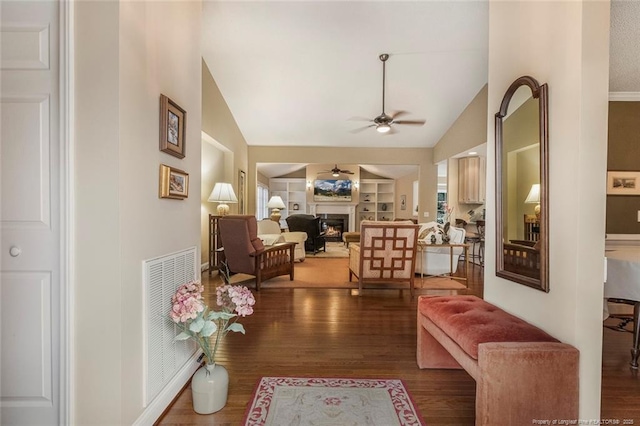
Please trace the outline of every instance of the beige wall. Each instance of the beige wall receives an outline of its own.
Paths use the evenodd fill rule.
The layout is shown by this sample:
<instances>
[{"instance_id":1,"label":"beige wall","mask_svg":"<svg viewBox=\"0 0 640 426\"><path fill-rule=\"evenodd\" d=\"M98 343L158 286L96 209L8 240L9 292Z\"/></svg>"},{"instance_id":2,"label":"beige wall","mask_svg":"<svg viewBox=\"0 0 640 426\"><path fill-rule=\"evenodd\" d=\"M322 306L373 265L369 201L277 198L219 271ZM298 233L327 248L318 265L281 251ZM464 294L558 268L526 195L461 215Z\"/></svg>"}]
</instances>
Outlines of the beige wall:
<instances>
[{"instance_id":1,"label":"beige wall","mask_svg":"<svg viewBox=\"0 0 640 426\"><path fill-rule=\"evenodd\" d=\"M609 102L609 127L608 146L607 169L613 171L640 171L640 112L640 102ZM640 222L637 215L640 208L640 196L621 196L609 195L607 201L606 233L611 234L640 234Z\"/></svg>"},{"instance_id":2,"label":"beige wall","mask_svg":"<svg viewBox=\"0 0 640 426\"><path fill-rule=\"evenodd\" d=\"M487 99L488 89L486 84L474 98L444 135L438 142L434 148L434 163L438 163L472 148L476 147L486 142L487 130Z\"/></svg>"},{"instance_id":3,"label":"beige wall","mask_svg":"<svg viewBox=\"0 0 640 426\"><path fill-rule=\"evenodd\" d=\"M374 149L352 148L296 147L289 146L283 147L249 146L249 171L248 175L250 194L249 199L251 211L255 211L256 163L307 163L311 162L318 163L335 164L336 159L340 159L340 164L388 164L415 165L419 166L419 184L420 188L419 197L420 205L419 220L422 220L423 212L428 211L431 218L435 218L436 211L437 169L433 161L433 148L388 148Z\"/></svg>"},{"instance_id":4,"label":"beige wall","mask_svg":"<svg viewBox=\"0 0 640 426\"><path fill-rule=\"evenodd\" d=\"M122 315L122 269L120 252L121 242L119 166L120 149L119 84L119 4L115 2L77 2L75 6L75 92L75 158L73 162L75 170L75 249L73 254L75 265L75 296L74 313L75 341L72 349L73 367L75 412L70 413L76 424L120 424L122 420L121 389L123 385L121 332L124 325ZM154 110L159 108L156 102Z\"/></svg>"},{"instance_id":5,"label":"beige wall","mask_svg":"<svg viewBox=\"0 0 640 426\"><path fill-rule=\"evenodd\" d=\"M416 172L396 179L395 196L395 217L402 219L416 219L418 218L413 216L412 207L414 205L413 200L413 182L419 178L417 170ZM401 210L401 196L406 195L406 205L405 210ZM420 222L429 221L424 219Z\"/></svg>"},{"instance_id":6,"label":"beige wall","mask_svg":"<svg viewBox=\"0 0 640 426\"><path fill-rule=\"evenodd\" d=\"M143 413L143 326L142 261L190 247L199 247L201 90L200 1L186 2L76 2L75 30L76 126L75 180L78 184L75 196L76 244L74 258L76 287L74 316L76 326L74 355L75 397L75 424L131 424ZM186 158L179 159L159 151L158 111L160 94L165 94L187 111ZM190 173L189 198L185 200L159 199L158 194L159 164L167 164Z\"/></svg>"},{"instance_id":7,"label":"beige wall","mask_svg":"<svg viewBox=\"0 0 640 426\"><path fill-rule=\"evenodd\" d=\"M202 131L234 154L225 161L224 181L232 183L234 190L238 196L239 170L245 171L247 180L246 184L249 188L245 197L248 215L255 213L255 173L251 179L248 172L248 150L246 142L217 85L206 64L203 59L202 64ZM202 203L202 215L216 214L217 203ZM238 213L238 204L230 204L230 214ZM253 196L253 203L249 202Z\"/></svg>"},{"instance_id":8,"label":"beige wall","mask_svg":"<svg viewBox=\"0 0 640 426\"><path fill-rule=\"evenodd\" d=\"M202 138L201 173L201 208L202 212L201 217L201 263L203 265L209 261L209 212L216 213L218 203L207 201L216 182L225 182L225 170L228 169L227 163L233 161L233 154L227 150L214 140L204 134Z\"/></svg>"},{"instance_id":9,"label":"beige wall","mask_svg":"<svg viewBox=\"0 0 640 426\"><path fill-rule=\"evenodd\" d=\"M608 91L609 20L609 2L494 2L490 3L488 122L487 141L494 141L493 117L508 86L520 75L530 75L549 85L550 207L550 292L546 293L495 277L495 207L494 172L495 152L490 142L488 153L486 260L485 265L485 299L539 326L561 340L577 347L580 351L580 418L585 419L599 419L601 379L602 318L605 188Z\"/></svg>"}]
</instances>

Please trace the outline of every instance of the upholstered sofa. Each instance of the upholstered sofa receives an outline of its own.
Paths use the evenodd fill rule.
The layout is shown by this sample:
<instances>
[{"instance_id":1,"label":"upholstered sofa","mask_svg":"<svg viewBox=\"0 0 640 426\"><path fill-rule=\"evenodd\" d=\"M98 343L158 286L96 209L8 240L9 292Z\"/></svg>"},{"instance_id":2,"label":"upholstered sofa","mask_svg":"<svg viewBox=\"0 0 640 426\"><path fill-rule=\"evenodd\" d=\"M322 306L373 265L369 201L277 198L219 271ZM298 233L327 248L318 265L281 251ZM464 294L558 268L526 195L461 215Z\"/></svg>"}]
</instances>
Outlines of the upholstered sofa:
<instances>
[{"instance_id":1,"label":"upholstered sofa","mask_svg":"<svg viewBox=\"0 0 640 426\"><path fill-rule=\"evenodd\" d=\"M440 226L435 222L419 223L420 229L418 239L422 246L418 254L422 259L416 263L416 273L421 273L427 275L442 275L456 272L460 255L464 252L463 247L455 247L451 248L437 244L431 244L431 235L435 234L432 230ZM464 243L466 232L463 228L459 228L451 226L448 232L451 244L460 244Z\"/></svg>"},{"instance_id":2,"label":"upholstered sofa","mask_svg":"<svg viewBox=\"0 0 640 426\"><path fill-rule=\"evenodd\" d=\"M297 243L295 247L294 256L296 261L304 262L305 258L305 242L307 239L307 234L304 232L281 232L279 223L269 219L265 219L257 222L257 230L258 238L260 238L265 246L270 246L277 243L284 242L293 242Z\"/></svg>"}]
</instances>

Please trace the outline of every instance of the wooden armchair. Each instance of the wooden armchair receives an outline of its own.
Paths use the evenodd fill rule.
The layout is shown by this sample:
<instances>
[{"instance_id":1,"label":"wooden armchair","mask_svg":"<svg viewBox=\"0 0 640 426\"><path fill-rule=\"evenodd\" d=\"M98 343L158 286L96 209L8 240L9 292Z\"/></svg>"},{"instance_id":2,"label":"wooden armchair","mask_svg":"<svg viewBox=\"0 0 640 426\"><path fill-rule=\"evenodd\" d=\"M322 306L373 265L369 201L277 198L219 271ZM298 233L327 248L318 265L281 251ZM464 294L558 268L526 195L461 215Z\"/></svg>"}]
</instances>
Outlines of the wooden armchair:
<instances>
[{"instance_id":1,"label":"wooden armchair","mask_svg":"<svg viewBox=\"0 0 640 426\"><path fill-rule=\"evenodd\" d=\"M254 216L246 215L231 215L220 218L218 226L222 245L228 268L231 273L242 273L256 276L256 290L259 291L262 282L274 277L289 274L290 280L294 280L294 252L295 242L278 243L268 247L264 246L262 242L257 236L257 221Z\"/></svg>"},{"instance_id":2,"label":"wooden armchair","mask_svg":"<svg viewBox=\"0 0 640 426\"><path fill-rule=\"evenodd\" d=\"M537 247L525 245L504 243L503 246L503 250L504 270L512 272L536 279L540 279L540 252Z\"/></svg>"},{"instance_id":3,"label":"wooden armchair","mask_svg":"<svg viewBox=\"0 0 640 426\"><path fill-rule=\"evenodd\" d=\"M361 233L360 243L354 243L350 244L349 281L354 277L358 278L359 294L361 296L364 283L408 283L411 295L414 296L414 285L418 232L419 226L410 222L367 222L361 224Z\"/></svg>"}]
</instances>

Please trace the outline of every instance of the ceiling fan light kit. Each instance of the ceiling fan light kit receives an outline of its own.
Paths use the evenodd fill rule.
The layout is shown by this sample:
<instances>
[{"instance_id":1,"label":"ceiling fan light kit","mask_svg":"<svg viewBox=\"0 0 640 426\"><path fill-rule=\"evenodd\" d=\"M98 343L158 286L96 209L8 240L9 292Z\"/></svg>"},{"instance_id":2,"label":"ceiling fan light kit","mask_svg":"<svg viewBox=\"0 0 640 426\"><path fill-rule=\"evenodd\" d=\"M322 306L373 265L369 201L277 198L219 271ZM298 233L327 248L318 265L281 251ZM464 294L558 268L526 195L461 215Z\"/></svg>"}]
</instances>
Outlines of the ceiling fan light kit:
<instances>
[{"instance_id":1,"label":"ceiling fan light kit","mask_svg":"<svg viewBox=\"0 0 640 426\"><path fill-rule=\"evenodd\" d=\"M382 123L376 126L376 130L380 133L385 133L389 132L391 128L390 125Z\"/></svg>"},{"instance_id":2,"label":"ceiling fan light kit","mask_svg":"<svg viewBox=\"0 0 640 426\"><path fill-rule=\"evenodd\" d=\"M392 133L392 124L424 125L425 120L403 120L399 121L395 118L408 113L405 111L397 111L389 116L385 112L385 93L386 71L386 62L389 58L389 54L384 53L378 56L382 62L383 66L382 93L382 113L378 116L371 120L365 119L363 120L372 122L373 124L357 129L353 130L352 133L356 133L370 127L375 127L378 132L384 134Z\"/></svg>"}]
</instances>

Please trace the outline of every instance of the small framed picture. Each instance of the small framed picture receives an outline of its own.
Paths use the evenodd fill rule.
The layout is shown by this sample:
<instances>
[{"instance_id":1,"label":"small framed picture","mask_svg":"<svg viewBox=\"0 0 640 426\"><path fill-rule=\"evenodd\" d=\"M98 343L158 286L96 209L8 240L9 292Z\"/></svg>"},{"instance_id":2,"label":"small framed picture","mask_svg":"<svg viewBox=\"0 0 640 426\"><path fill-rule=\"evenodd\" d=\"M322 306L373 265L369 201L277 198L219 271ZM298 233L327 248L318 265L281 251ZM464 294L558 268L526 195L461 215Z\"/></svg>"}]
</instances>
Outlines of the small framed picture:
<instances>
[{"instance_id":1,"label":"small framed picture","mask_svg":"<svg viewBox=\"0 0 640 426\"><path fill-rule=\"evenodd\" d=\"M161 95L160 100L160 150L176 157L181 158L185 158L185 143L186 121L186 111L179 106L165 95Z\"/></svg>"},{"instance_id":2,"label":"small framed picture","mask_svg":"<svg viewBox=\"0 0 640 426\"><path fill-rule=\"evenodd\" d=\"M183 199L188 198L189 178L188 173L178 169L162 164L160 166L160 198Z\"/></svg>"},{"instance_id":3,"label":"small framed picture","mask_svg":"<svg viewBox=\"0 0 640 426\"><path fill-rule=\"evenodd\" d=\"M400 198L400 206L401 210L406 210L406 195L401 195Z\"/></svg>"},{"instance_id":4,"label":"small framed picture","mask_svg":"<svg viewBox=\"0 0 640 426\"><path fill-rule=\"evenodd\" d=\"M640 195L640 172L620 171L609 171L607 174L607 195Z\"/></svg>"}]
</instances>

